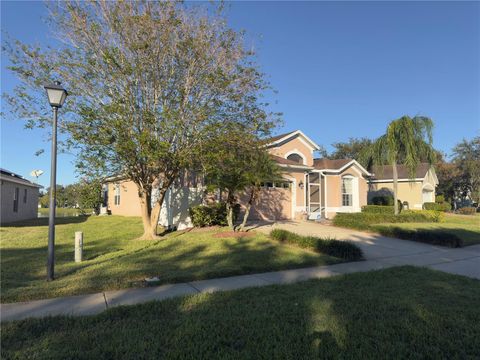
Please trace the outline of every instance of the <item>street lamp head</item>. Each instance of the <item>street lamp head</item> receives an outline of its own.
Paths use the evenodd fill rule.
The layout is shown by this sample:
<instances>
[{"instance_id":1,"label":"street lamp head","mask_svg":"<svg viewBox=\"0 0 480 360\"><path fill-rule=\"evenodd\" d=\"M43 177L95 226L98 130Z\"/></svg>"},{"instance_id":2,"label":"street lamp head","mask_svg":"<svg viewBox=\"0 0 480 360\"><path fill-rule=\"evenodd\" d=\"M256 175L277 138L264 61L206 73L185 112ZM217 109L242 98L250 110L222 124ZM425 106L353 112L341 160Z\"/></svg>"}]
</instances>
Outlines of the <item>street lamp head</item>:
<instances>
[{"instance_id":1,"label":"street lamp head","mask_svg":"<svg viewBox=\"0 0 480 360\"><path fill-rule=\"evenodd\" d=\"M62 87L60 82L56 80L53 84L49 84L44 86L45 90L46 90L49 102L52 107L61 108L63 105L68 94L66 90Z\"/></svg>"}]
</instances>

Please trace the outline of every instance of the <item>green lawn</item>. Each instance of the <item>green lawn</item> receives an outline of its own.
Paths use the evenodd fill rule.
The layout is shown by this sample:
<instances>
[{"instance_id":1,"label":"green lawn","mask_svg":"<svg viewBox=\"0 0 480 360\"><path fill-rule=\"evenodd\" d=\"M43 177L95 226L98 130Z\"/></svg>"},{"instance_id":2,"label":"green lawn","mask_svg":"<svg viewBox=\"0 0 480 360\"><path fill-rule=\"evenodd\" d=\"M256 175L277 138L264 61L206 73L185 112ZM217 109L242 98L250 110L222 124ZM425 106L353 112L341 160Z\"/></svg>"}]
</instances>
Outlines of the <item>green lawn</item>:
<instances>
[{"instance_id":1,"label":"green lawn","mask_svg":"<svg viewBox=\"0 0 480 360\"><path fill-rule=\"evenodd\" d=\"M56 208L56 216L59 217L77 216L83 214L91 214L93 210L94 209L86 209L64 208ZM40 208L39 207L38 212L42 217L48 217L49 215L49 208Z\"/></svg>"},{"instance_id":2,"label":"green lawn","mask_svg":"<svg viewBox=\"0 0 480 360\"><path fill-rule=\"evenodd\" d=\"M353 274L289 285L247 289L231 292L204 294L128 307L114 308L96 316L79 318L57 317L1 324L2 358L95 359L110 358L141 359L308 359L312 358L375 359L478 359L480 355L480 309L477 305L480 298L480 281L415 267L399 267L374 272Z\"/></svg>"},{"instance_id":3,"label":"green lawn","mask_svg":"<svg viewBox=\"0 0 480 360\"><path fill-rule=\"evenodd\" d=\"M377 225L403 228L410 229L432 229L441 230L442 232L454 234L461 238L466 246L480 243L480 214L473 215L460 215L446 213L444 222L437 223L404 223L382 224L377 224Z\"/></svg>"},{"instance_id":4,"label":"green lawn","mask_svg":"<svg viewBox=\"0 0 480 360\"><path fill-rule=\"evenodd\" d=\"M91 217L57 218L56 235L56 280L51 282L45 281L47 248L48 219L40 219L0 228L1 272L1 303L97 292L105 290L142 286L144 277L158 276L162 283L167 283L284 269L338 263L340 259L285 245L271 240L264 234L256 233L254 237L234 238L214 238L212 231L173 232L155 241L136 240L142 233L142 224L139 218L113 216L99 217ZM74 231L84 231L84 261L79 264L74 263Z\"/></svg>"}]
</instances>

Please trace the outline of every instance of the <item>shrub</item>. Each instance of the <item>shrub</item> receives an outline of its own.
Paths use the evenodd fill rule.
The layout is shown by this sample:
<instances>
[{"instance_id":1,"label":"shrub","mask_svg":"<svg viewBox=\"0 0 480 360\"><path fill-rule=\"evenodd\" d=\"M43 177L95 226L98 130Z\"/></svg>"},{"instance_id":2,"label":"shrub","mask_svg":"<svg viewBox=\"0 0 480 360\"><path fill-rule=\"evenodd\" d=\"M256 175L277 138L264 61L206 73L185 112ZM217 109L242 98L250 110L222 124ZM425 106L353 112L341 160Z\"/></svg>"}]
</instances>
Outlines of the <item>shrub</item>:
<instances>
[{"instance_id":1,"label":"shrub","mask_svg":"<svg viewBox=\"0 0 480 360\"><path fill-rule=\"evenodd\" d=\"M189 210L193 225L196 227L201 227L218 225L223 226L227 225L226 212L226 207L225 203L216 203L211 205L201 205L190 207Z\"/></svg>"},{"instance_id":2,"label":"shrub","mask_svg":"<svg viewBox=\"0 0 480 360\"><path fill-rule=\"evenodd\" d=\"M423 204L423 208L427 210L443 211L447 211L451 210L451 206L448 202L436 203L431 202L427 202Z\"/></svg>"},{"instance_id":3,"label":"shrub","mask_svg":"<svg viewBox=\"0 0 480 360\"><path fill-rule=\"evenodd\" d=\"M441 203L445 202L445 198L444 195L436 195L435 200L436 203Z\"/></svg>"},{"instance_id":4,"label":"shrub","mask_svg":"<svg viewBox=\"0 0 480 360\"><path fill-rule=\"evenodd\" d=\"M476 213L477 209L474 207L464 207L457 210L458 213L464 215L474 215Z\"/></svg>"},{"instance_id":5,"label":"shrub","mask_svg":"<svg viewBox=\"0 0 480 360\"><path fill-rule=\"evenodd\" d=\"M357 229L362 230L369 230L371 224L390 223L421 222L441 222L443 219L443 213L437 211L425 210L420 211L410 210L406 210L396 216L392 213L377 213L373 212L351 213L337 213L333 220L333 224L337 226Z\"/></svg>"},{"instance_id":6,"label":"shrub","mask_svg":"<svg viewBox=\"0 0 480 360\"><path fill-rule=\"evenodd\" d=\"M454 248L463 246L463 240L456 235L443 230L433 229L421 229L415 230L386 226L378 225L373 227L374 230L382 235L402 239L409 240L437 245L445 246Z\"/></svg>"},{"instance_id":7,"label":"shrub","mask_svg":"<svg viewBox=\"0 0 480 360\"><path fill-rule=\"evenodd\" d=\"M332 256L351 261L360 260L363 256L362 250L359 247L352 243L347 241L341 241L329 238L321 238L309 236L303 236L281 229L275 229L270 232L270 237L275 240L319 252Z\"/></svg>"},{"instance_id":8,"label":"shrub","mask_svg":"<svg viewBox=\"0 0 480 360\"><path fill-rule=\"evenodd\" d=\"M371 203L374 205L389 206L393 206L394 204L394 197L391 195L379 195L381 196L376 196L371 199Z\"/></svg>"},{"instance_id":9,"label":"shrub","mask_svg":"<svg viewBox=\"0 0 480 360\"><path fill-rule=\"evenodd\" d=\"M362 212L367 213L380 213L385 214L383 213L392 214L394 213L394 208L393 206L373 205L364 205L366 206L362 206Z\"/></svg>"}]
</instances>

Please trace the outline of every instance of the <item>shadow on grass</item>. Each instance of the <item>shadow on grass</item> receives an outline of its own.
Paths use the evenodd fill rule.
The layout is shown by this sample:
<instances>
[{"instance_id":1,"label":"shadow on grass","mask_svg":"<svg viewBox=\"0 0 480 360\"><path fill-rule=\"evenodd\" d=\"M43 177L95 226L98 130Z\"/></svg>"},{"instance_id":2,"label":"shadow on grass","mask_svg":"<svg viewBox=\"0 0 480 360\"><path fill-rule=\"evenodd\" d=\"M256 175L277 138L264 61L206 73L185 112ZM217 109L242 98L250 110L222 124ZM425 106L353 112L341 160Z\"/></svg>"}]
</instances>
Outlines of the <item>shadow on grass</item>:
<instances>
[{"instance_id":1,"label":"shadow on grass","mask_svg":"<svg viewBox=\"0 0 480 360\"><path fill-rule=\"evenodd\" d=\"M2 224L1 227L9 228L14 227L26 227L45 226L49 226L49 220L48 216L43 218L38 218L10 223ZM60 225L80 223L86 222L90 215L78 215L80 216L62 217L55 217L55 225Z\"/></svg>"},{"instance_id":2,"label":"shadow on grass","mask_svg":"<svg viewBox=\"0 0 480 360\"><path fill-rule=\"evenodd\" d=\"M67 358L152 358L251 359L260 358L310 359L363 358L478 358L480 346L479 308L471 305L480 297L480 286L478 281L424 269L403 267L373 272L353 274L291 285L244 289L239 291L199 295L135 306L114 308L97 316L79 318L57 317L2 324L2 358L8 358L14 355L18 357Z\"/></svg>"},{"instance_id":3,"label":"shadow on grass","mask_svg":"<svg viewBox=\"0 0 480 360\"><path fill-rule=\"evenodd\" d=\"M144 286L143 280L147 277L159 276L161 284L254 273L338 263L340 259L277 244L262 236L220 239L199 233L198 241L193 233L174 234L151 241L134 241L118 242L113 236L100 240L89 241L86 234L84 253L85 262L73 263L74 244L68 245L56 246L56 280L45 285L37 274L43 272L46 256L46 246L24 249L12 249L6 248L2 250L2 278L7 281L2 287L2 302L11 302L42 298L92 293L101 291Z\"/></svg>"}]
</instances>

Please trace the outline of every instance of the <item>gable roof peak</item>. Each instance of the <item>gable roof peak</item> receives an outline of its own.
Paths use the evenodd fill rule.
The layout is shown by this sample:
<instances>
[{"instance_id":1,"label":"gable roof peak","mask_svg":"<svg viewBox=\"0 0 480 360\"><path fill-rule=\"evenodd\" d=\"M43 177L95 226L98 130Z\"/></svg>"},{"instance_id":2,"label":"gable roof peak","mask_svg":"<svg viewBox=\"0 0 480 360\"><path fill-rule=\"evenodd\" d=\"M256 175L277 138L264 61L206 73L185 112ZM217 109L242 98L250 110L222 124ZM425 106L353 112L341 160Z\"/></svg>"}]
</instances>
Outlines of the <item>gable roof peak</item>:
<instances>
[{"instance_id":1,"label":"gable roof peak","mask_svg":"<svg viewBox=\"0 0 480 360\"><path fill-rule=\"evenodd\" d=\"M277 135L267 140L267 146L272 147L287 141L295 137L301 136L313 150L320 150L320 146L311 139L300 130L296 130L283 134Z\"/></svg>"}]
</instances>

